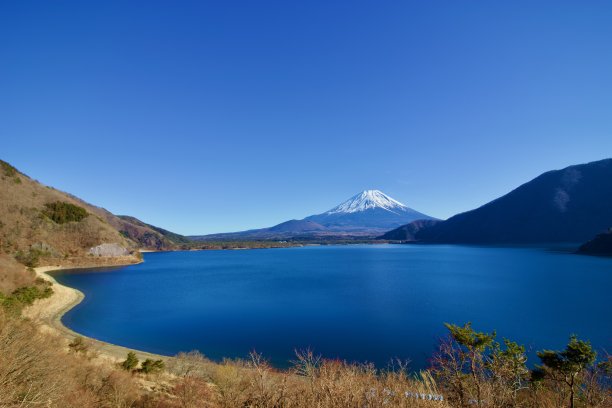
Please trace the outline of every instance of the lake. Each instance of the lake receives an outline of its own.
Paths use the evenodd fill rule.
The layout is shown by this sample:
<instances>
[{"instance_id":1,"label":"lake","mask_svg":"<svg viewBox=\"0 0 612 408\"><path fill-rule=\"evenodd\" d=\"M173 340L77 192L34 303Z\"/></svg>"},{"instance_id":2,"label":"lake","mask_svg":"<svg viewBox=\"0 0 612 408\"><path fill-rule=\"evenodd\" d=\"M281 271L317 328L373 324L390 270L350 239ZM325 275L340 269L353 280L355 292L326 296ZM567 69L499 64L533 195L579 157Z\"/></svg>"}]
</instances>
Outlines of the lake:
<instances>
[{"instance_id":1,"label":"lake","mask_svg":"<svg viewBox=\"0 0 612 408\"><path fill-rule=\"evenodd\" d=\"M497 330L499 339L506 337L524 344L530 351L530 364L536 362L535 351L545 348L562 349L572 333L591 341L596 348L612 351L612 319L610 295L612 280L612 259L575 255L562 248L453 246L449 245L351 245L273 249L145 253L143 264L117 268L63 271L54 275L61 283L81 290L86 296L84 301L64 316L63 323L81 334L112 343L166 355L197 349L215 361L225 357L246 357L251 350L257 350L278 367L286 367L293 358L295 349L310 348L326 357L372 362L383 368L393 358L410 359L412 369L425 368L441 336L445 334L444 322L462 324L470 320L477 330Z\"/></svg>"}]
</instances>

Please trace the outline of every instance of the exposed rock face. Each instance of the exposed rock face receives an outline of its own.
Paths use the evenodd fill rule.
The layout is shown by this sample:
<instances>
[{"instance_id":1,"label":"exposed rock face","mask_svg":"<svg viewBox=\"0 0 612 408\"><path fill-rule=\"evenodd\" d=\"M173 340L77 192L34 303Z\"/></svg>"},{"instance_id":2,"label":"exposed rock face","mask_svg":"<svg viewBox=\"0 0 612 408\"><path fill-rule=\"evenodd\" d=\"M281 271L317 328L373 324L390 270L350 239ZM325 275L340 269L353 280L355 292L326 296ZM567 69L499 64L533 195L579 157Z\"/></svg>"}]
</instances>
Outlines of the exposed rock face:
<instances>
[{"instance_id":1,"label":"exposed rock face","mask_svg":"<svg viewBox=\"0 0 612 408\"><path fill-rule=\"evenodd\" d=\"M92 255L106 257L113 257L126 256L130 254L129 250L116 243L104 243L97 246L90 248L88 252Z\"/></svg>"}]
</instances>

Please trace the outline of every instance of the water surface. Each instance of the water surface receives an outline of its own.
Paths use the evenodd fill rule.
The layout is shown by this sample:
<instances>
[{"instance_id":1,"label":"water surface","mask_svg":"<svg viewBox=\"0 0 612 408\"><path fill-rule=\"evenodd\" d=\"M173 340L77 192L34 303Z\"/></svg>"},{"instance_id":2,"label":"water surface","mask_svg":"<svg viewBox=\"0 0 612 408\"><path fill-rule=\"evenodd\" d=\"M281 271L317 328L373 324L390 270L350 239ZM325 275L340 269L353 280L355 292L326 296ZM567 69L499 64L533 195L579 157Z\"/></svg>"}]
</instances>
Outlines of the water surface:
<instances>
[{"instance_id":1,"label":"water surface","mask_svg":"<svg viewBox=\"0 0 612 408\"><path fill-rule=\"evenodd\" d=\"M612 350L612 318L609 293L612 282L612 259L574 255L566 252L532 247L503 248L470 246L358 245L253 250L146 253L144 264L97 270L76 270L56 274L58 281L86 293L85 301L64 315L63 322L73 330L98 339L129 347L167 355L197 349L211 358L244 357L252 350L260 351L277 366L286 366L297 348L309 347L326 357L371 362L384 367L392 358L411 359L413 369L425 368L440 336L445 334L444 322L463 323L470 320L478 330L497 330L498 334L525 344L532 352L544 348L563 348L571 332L590 340L598 348Z\"/></svg>"}]
</instances>

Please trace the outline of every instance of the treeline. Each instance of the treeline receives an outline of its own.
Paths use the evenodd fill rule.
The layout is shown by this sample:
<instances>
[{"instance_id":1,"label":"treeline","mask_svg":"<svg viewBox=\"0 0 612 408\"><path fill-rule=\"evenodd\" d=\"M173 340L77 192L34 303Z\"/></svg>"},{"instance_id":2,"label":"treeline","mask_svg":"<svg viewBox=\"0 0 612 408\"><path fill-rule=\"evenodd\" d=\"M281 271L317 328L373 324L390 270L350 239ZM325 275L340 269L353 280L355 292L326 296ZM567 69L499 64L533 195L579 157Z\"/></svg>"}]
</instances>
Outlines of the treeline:
<instances>
[{"instance_id":1,"label":"treeline","mask_svg":"<svg viewBox=\"0 0 612 408\"><path fill-rule=\"evenodd\" d=\"M233 249L254 249L277 248L286 248L290 247L301 246L301 243L282 241L193 241L190 243L182 246L183 249L200 250L210 250Z\"/></svg>"},{"instance_id":2,"label":"treeline","mask_svg":"<svg viewBox=\"0 0 612 408\"><path fill-rule=\"evenodd\" d=\"M292 369L282 371L271 367L261 355L253 352L247 360L227 360L221 363L211 362L198 352L183 353L163 361L147 358L140 362L135 353L129 353L124 361L112 364L100 356L94 343L79 336L67 345L62 340L44 332L33 322L0 310L0 406L85 408L104 407L166 408L227 407L326 408L362 407L517 408L553 408L568 407L603 408L612 406L611 384L612 364L609 355L599 359L589 342L571 337L565 349L539 351L540 364L534 369L528 369L525 348L507 339L498 344L495 333L476 332L469 323L463 326L448 325L449 336L441 341L439 349L432 358L431 368L414 375L407 364L397 362L389 368L381 370L372 365L324 359L309 351L298 351Z\"/></svg>"},{"instance_id":3,"label":"treeline","mask_svg":"<svg viewBox=\"0 0 612 408\"><path fill-rule=\"evenodd\" d=\"M182 244L179 249L188 250L204 250L227 249L254 249L277 248L283 248L304 246L319 245L323 246L328 245L368 244L385 242L371 239L319 239L321 238L301 239L294 238L286 240L263 240L241 241L234 241L230 240L224 241L198 241L194 240L187 244Z\"/></svg>"}]
</instances>

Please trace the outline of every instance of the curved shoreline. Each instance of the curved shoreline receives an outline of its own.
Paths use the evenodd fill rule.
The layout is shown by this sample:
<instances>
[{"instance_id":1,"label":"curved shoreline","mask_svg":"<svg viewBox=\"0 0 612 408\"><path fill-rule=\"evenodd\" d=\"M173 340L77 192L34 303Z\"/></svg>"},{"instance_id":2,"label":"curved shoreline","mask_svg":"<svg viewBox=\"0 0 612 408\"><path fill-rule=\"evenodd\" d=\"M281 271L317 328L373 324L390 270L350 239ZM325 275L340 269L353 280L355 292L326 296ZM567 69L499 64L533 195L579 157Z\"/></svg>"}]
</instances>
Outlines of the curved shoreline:
<instances>
[{"instance_id":1,"label":"curved shoreline","mask_svg":"<svg viewBox=\"0 0 612 408\"><path fill-rule=\"evenodd\" d=\"M116 363L124 360L128 352L134 352L140 360L149 358L167 360L173 356L160 355L109 343L89 337L74 331L63 324L61 320L64 315L75 306L82 302L85 296L81 291L59 283L49 272L76 268L73 266L67 267L59 265L34 268L37 276L53 284L53 295L45 299L40 299L23 311L23 316L41 323L43 330L56 334L65 341L67 345L78 336L88 340L92 344L92 348L103 359ZM95 267L78 267L85 269ZM116 265L120 267L129 265Z\"/></svg>"}]
</instances>

